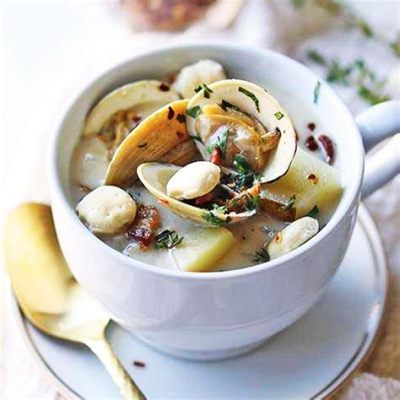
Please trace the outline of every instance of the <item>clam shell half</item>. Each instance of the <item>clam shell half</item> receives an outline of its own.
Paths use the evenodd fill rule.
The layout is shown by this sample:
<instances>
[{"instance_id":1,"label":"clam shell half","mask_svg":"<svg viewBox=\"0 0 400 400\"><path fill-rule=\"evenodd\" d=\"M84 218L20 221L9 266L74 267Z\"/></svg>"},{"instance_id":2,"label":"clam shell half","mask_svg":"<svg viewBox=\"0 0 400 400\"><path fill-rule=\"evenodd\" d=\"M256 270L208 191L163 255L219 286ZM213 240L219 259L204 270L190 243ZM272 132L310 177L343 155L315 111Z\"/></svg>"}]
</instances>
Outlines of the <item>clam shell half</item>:
<instances>
[{"instance_id":1,"label":"clam shell half","mask_svg":"<svg viewBox=\"0 0 400 400\"><path fill-rule=\"evenodd\" d=\"M219 227L223 225L236 223L248 218L255 214L255 210L238 213L233 212L225 214L219 213L215 211L193 206L168 196L166 192L166 186L169 180L181 167L171 164L165 164L153 162L141 164L137 169L137 173L140 180L146 188L161 204L172 212L183 218L187 218L199 224L214 227Z\"/></svg>"},{"instance_id":2,"label":"clam shell half","mask_svg":"<svg viewBox=\"0 0 400 400\"><path fill-rule=\"evenodd\" d=\"M280 138L276 148L264 150L265 160L260 170L256 171L261 174L261 183L274 181L282 176L287 172L294 157L297 145L294 127L286 110L264 89L257 85L247 81L232 79L228 79L213 83L199 91L196 95L191 98L188 104L188 113L193 115L188 117L187 124L189 133L194 136L199 136L203 139L197 123L203 107L211 105L218 105L221 109L221 118L225 118L228 128L236 118L236 125L241 125L250 117L254 120L249 129L254 133L260 127L268 133L279 132ZM206 149L207 144L196 141L203 158L208 158ZM232 115L226 115L227 109ZM215 121L219 118L216 114ZM240 118L240 112L242 116L242 122ZM253 154L261 154L256 152Z\"/></svg>"},{"instance_id":3,"label":"clam shell half","mask_svg":"<svg viewBox=\"0 0 400 400\"><path fill-rule=\"evenodd\" d=\"M185 116L187 100L180 100L171 103L161 108L153 113L140 123L125 139L118 148L113 157L110 163L106 174L105 183L108 185L113 185L125 187L133 183L137 179L136 171L138 166L144 162L155 161L171 162L183 165L199 157L196 148L187 131L185 120Z\"/></svg>"}]
</instances>

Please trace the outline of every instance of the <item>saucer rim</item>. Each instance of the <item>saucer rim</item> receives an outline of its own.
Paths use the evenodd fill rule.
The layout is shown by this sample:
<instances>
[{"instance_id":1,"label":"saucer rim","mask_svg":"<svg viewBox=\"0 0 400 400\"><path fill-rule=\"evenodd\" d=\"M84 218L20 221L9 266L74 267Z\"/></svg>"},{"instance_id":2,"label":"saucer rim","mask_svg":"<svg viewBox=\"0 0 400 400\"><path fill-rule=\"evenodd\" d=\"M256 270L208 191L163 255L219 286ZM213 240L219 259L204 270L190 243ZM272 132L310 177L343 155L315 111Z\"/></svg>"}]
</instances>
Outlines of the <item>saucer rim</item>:
<instances>
[{"instance_id":1,"label":"saucer rim","mask_svg":"<svg viewBox=\"0 0 400 400\"><path fill-rule=\"evenodd\" d=\"M323 398L329 398L334 395L346 386L368 361L369 357L374 350L382 334L385 323L387 312L387 305L389 282L389 270L387 258L380 233L371 215L365 205L361 203L358 211L357 220L361 225L370 244L374 257L374 263L378 273L376 276L383 280L380 285L382 298L381 297L382 305L374 326L369 328L365 333L360 343L352 357L337 375L320 390L310 398L312 399ZM72 388L53 370L39 350L29 334L26 325L27 321L19 307L11 288L9 288L9 296L10 308L19 331L28 350L31 354L36 364L42 372L45 379L62 395L69 399L84 399Z\"/></svg>"}]
</instances>

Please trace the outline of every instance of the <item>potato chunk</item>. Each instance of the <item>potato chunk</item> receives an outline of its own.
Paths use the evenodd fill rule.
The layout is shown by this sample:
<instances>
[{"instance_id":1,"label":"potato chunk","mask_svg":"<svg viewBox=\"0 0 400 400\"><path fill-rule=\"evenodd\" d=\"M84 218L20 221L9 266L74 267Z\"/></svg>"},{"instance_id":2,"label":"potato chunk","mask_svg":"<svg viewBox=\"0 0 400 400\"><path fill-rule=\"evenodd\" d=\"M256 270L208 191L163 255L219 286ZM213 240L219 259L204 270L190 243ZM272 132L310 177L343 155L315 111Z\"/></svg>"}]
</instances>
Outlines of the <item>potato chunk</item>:
<instances>
[{"instance_id":1,"label":"potato chunk","mask_svg":"<svg viewBox=\"0 0 400 400\"><path fill-rule=\"evenodd\" d=\"M218 260L224 256L229 251L235 242L233 234L227 228L195 228L184 235L184 239L181 245L172 249L172 255L175 262L179 269L191 272L206 272L215 270Z\"/></svg>"},{"instance_id":2,"label":"potato chunk","mask_svg":"<svg viewBox=\"0 0 400 400\"><path fill-rule=\"evenodd\" d=\"M299 218L307 214L314 206L318 206L319 212L327 219L333 212L342 194L342 189L339 174L337 170L304 150L298 147L297 151L289 170L286 175L274 182L263 186L266 198L285 204L294 194L295 198L296 218Z\"/></svg>"}]
</instances>

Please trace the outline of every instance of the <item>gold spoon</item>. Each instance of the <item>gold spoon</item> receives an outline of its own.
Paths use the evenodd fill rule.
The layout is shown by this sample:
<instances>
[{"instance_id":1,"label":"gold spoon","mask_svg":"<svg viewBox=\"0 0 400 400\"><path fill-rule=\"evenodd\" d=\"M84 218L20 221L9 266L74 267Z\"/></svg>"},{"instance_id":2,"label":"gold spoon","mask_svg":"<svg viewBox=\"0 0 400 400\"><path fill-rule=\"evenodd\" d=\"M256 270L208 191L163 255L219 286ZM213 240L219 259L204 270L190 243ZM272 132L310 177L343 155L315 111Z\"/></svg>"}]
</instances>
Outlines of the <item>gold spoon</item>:
<instances>
[{"instance_id":1,"label":"gold spoon","mask_svg":"<svg viewBox=\"0 0 400 400\"><path fill-rule=\"evenodd\" d=\"M6 268L10 277L12 288L25 315L35 326L44 332L55 337L85 344L93 351L104 365L118 387L123 398L128 399L145 399L143 394L131 379L113 352L105 337L105 329L110 319L98 303L88 295L77 283L72 276L60 249L56 236L50 207L44 204L28 203L20 206L11 212L8 216L5 229L5 250Z\"/></svg>"}]
</instances>

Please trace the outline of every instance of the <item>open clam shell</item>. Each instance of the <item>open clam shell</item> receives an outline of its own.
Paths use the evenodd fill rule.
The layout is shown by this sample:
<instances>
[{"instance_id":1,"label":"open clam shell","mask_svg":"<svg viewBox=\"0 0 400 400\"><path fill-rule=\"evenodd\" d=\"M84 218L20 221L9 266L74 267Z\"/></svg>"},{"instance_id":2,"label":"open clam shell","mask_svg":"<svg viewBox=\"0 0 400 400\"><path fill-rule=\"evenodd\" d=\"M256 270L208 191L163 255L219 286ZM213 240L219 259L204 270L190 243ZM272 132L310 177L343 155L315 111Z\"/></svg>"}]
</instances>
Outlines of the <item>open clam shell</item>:
<instances>
[{"instance_id":1,"label":"open clam shell","mask_svg":"<svg viewBox=\"0 0 400 400\"><path fill-rule=\"evenodd\" d=\"M181 167L171 164L165 164L152 162L141 164L137 169L137 173L140 180L146 188L161 204L180 217L187 218L199 224L213 227L217 227L242 221L250 217L256 213L256 210L248 211L240 213L231 212L226 214L221 213L215 210L210 210L193 206L184 202L173 198L167 195L166 188L167 184L170 179Z\"/></svg>"},{"instance_id":2,"label":"open clam shell","mask_svg":"<svg viewBox=\"0 0 400 400\"><path fill-rule=\"evenodd\" d=\"M110 163L106 174L105 183L109 185L123 186L127 186L133 183L137 179L136 171L138 166L144 162L155 161L171 162L183 165L195 159L198 155L196 147L189 135L186 126L186 119L185 115L187 103L187 100L180 100L171 103L161 108L153 113L140 123L125 139L118 148L113 157Z\"/></svg>"},{"instance_id":3,"label":"open clam shell","mask_svg":"<svg viewBox=\"0 0 400 400\"><path fill-rule=\"evenodd\" d=\"M162 106L180 98L177 92L172 89L168 86L157 80L142 80L119 87L107 95L94 106L87 117L82 135L86 136L98 133L106 122L116 113L120 111L132 109L143 118L147 116Z\"/></svg>"},{"instance_id":4,"label":"open clam shell","mask_svg":"<svg viewBox=\"0 0 400 400\"><path fill-rule=\"evenodd\" d=\"M208 159L207 147L215 143L216 137L220 140L221 134L234 131L231 148L236 153L245 155L249 162L255 166L254 171L260 174L260 179L262 183L274 181L282 176L287 172L294 157L297 145L295 130L287 112L266 90L252 83L243 80L229 79L203 86L196 95L191 98L188 104L188 111L187 126L190 134L201 139L196 142L203 157ZM227 154L225 167L230 167L232 162L232 155L229 160Z\"/></svg>"}]
</instances>

